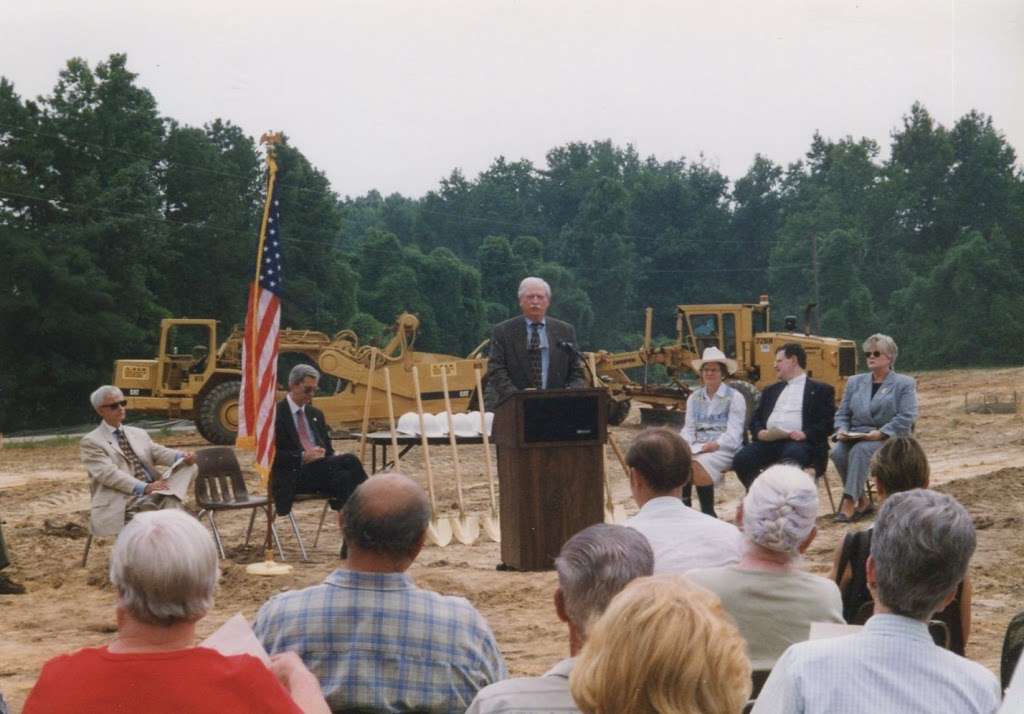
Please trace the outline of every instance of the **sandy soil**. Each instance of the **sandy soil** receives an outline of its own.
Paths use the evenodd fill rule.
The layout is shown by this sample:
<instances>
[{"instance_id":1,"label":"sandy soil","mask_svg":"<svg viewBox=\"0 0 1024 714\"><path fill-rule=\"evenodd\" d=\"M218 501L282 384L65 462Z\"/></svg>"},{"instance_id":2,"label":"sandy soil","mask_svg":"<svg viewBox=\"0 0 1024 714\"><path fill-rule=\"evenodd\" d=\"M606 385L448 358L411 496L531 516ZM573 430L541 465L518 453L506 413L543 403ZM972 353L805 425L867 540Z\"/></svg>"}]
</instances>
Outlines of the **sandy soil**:
<instances>
[{"instance_id":1,"label":"sandy soil","mask_svg":"<svg viewBox=\"0 0 1024 714\"><path fill-rule=\"evenodd\" d=\"M65 651L108 642L115 630L114 597L106 578L110 540L94 543L86 568L81 567L89 505L87 478L78 461L76 440L18 447L9 441L0 452L0 511L13 563L5 572L29 590L22 596L0 596L0 689L18 713L45 660ZM970 567L974 583L973 629L967 655L997 672L1001 643L1008 619L1024 608L1024 417L1019 414L966 414L964 395L1007 394L1024 378L1024 368L993 370L940 371L918 374L922 413L916 433L931 458L934 484L966 504L978 526L979 548ZM469 598L489 619L513 675L539 674L567 653L567 637L552 608L553 573L496 573L499 545L482 541L477 544L427 548L410 572L421 586ZM247 515L229 512L218 520L229 552L214 610L198 626L203 637L237 611L251 618L265 599L278 591L315 584L336 566L340 536L330 518L309 563L299 563L294 536L282 524L281 535L293 573L276 579L247 576L243 565L261 559L256 547L242 548ZM468 511L483 514L488 510L489 494L481 446L459 449ZM453 513L457 503L451 449L443 447L430 450L440 513ZM827 575L832 550L845 529L823 516L819 521L820 534L807 555L809 569ZM613 499L630 513L636 512L622 471L609 449L608 460ZM295 510L307 548L312 546L322 502L300 503ZM731 520L742 489L731 476L719 493L719 516ZM640 428L636 407L624 425L612 431L624 449ZM402 470L425 482L421 450L413 449L401 463ZM161 438L168 445L200 447L205 443L196 435ZM838 476L830 469L828 476L838 499ZM821 493L822 512L828 509L828 497ZM338 442L340 448L355 448L351 442Z\"/></svg>"}]
</instances>

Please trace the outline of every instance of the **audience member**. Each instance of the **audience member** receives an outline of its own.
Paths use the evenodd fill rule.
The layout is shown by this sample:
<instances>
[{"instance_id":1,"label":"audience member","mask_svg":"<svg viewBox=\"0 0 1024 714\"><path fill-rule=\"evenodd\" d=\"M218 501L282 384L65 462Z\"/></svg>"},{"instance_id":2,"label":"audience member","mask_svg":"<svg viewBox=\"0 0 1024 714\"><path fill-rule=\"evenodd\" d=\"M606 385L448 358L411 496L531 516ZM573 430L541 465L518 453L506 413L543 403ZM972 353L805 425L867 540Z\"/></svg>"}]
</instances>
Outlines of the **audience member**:
<instances>
[{"instance_id":1,"label":"audience member","mask_svg":"<svg viewBox=\"0 0 1024 714\"><path fill-rule=\"evenodd\" d=\"M807 359L805 349L798 343L786 343L776 352L774 366L780 380L765 389L749 424L753 441L739 450L734 459L734 468L740 480L748 489L761 470L774 463L789 462L805 467L812 465L819 454L823 460L828 450L827 438L832 433L835 410L835 390L831 385L810 378L806 373Z\"/></svg>"},{"instance_id":2,"label":"audience member","mask_svg":"<svg viewBox=\"0 0 1024 714\"><path fill-rule=\"evenodd\" d=\"M507 676L504 661L485 619L463 598L442 595L416 587L407 572L424 545L430 513L426 495L415 482L396 472L373 477L360 485L348 499L342 512L343 532L349 551L349 559L320 585L275 596L261 607L253 628L269 652L295 651L317 676L331 709L464 711L480 689Z\"/></svg>"},{"instance_id":3,"label":"audience member","mask_svg":"<svg viewBox=\"0 0 1024 714\"><path fill-rule=\"evenodd\" d=\"M591 625L604 612L612 598L634 578L652 575L654 558L650 546L644 537L632 529L616 525L596 524L578 533L563 546L555 563L559 584L553 596L557 615L568 627L570 657L561 661L542 677L510 679L487 686L475 698L466 714L493 714L517 712L577 712L569 687L569 678L576 658L582 648Z\"/></svg>"},{"instance_id":4,"label":"audience member","mask_svg":"<svg viewBox=\"0 0 1024 714\"><path fill-rule=\"evenodd\" d=\"M737 370L737 361L728 358L716 347L709 347L703 351L702 359L691 361L692 369L700 375L703 386L691 393L687 400L684 426L680 433L693 454L692 463L692 482L696 485L701 511L709 516L717 517L714 507L714 487L722 482L723 472L732 468L734 455L743 443L747 408L743 393L724 383L725 378ZM683 485L682 499L687 506L691 506L691 483Z\"/></svg>"},{"instance_id":5,"label":"audience member","mask_svg":"<svg viewBox=\"0 0 1024 714\"><path fill-rule=\"evenodd\" d=\"M111 555L110 580L118 595L117 613L118 637L109 646L85 649L49 660L24 706L24 714L136 712L176 714L180 712L219 714L242 711L277 712L328 712L315 678L294 654L274 656L271 669L250 655L225 656L211 649L193 646L197 622L211 609L219 572L217 553L213 540L200 523L183 511L165 510L139 514L122 530Z\"/></svg>"},{"instance_id":6,"label":"audience member","mask_svg":"<svg viewBox=\"0 0 1024 714\"><path fill-rule=\"evenodd\" d=\"M275 507L278 515L284 516L290 513L295 496L301 494L315 494L327 496L330 508L340 510L351 493L368 477L358 457L351 453L339 454L334 452L324 413L311 404L320 376L319 371L307 364L298 364L290 371L288 379L289 393L278 402L275 422L275 452L271 477Z\"/></svg>"},{"instance_id":7,"label":"audience member","mask_svg":"<svg viewBox=\"0 0 1024 714\"><path fill-rule=\"evenodd\" d=\"M617 595L591 630L590 636L575 665L570 680L571 692L580 710L589 714L739 714L751 690L751 671L743 639L713 594L690 583L685 577L668 575L636 579Z\"/></svg>"},{"instance_id":8,"label":"audience member","mask_svg":"<svg viewBox=\"0 0 1024 714\"><path fill-rule=\"evenodd\" d=\"M96 536L112 536L118 534L126 522L139 512L184 507L180 499L170 491L170 481L161 478L156 466L171 466L178 459L183 460L190 470L183 478L191 479L197 474L193 452L179 452L154 443L145 430L125 425L127 401L118 386L105 385L94 391L90 398L91 404L102 419L100 425L81 439L80 446L80 459L90 478L91 500L91 531Z\"/></svg>"},{"instance_id":9,"label":"audience member","mask_svg":"<svg viewBox=\"0 0 1024 714\"><path fill-rule=\"evenodd\" d=\"M950 496L927 490L917 489L889 496L877 517L867 565L867 582L875 598L875 612L861 632L844 637L814 640L793 645L776 663L755 704L754 714L783 712L787 714L865 712L991 714L999 708L1001 693L997 678L982 665L972 662L934 644L926 622L954 598L958 583L963 580L976 545L974 526L966 510Z\"/></svg>"},{"instance_id":10,"label":"audience member","mask_svg":"<svg viewBox=\"0 0 1024 714\"><path fill-rule=\"evenodd\" d=\"M842 594L844 618L851 624L862 624L871 614L872 596L867 586L866 561L870 551L872 528L861 531L847 533L843 541L836 547L831 578L839 585ZM919 443L913 437L903 436L890 439L873 456L870 469L880 500L884 501L891 494L929 486L930 470L927 458ZM968 575L959 585L953 601L934 617L946 623L949 634L949 649L963 656L970 633L972 585Z\"/></svg>"},{"instance_id":11,"label":"audience member","mask_svg":"<svg viewBox=\"0 0 1024 714\"><path fill-rule=\"evenodd\" d=\"M769 669L790 645L808 639L811 622L844 623L840 590L831 580L806 572L799 567L801 556L813 541L817 531L815 524L818 508L817 490L812 479L798 467L786 465L777 465L768 468L754 481L738 512L738 519L747 542L743 558L738 564L720 568L693 570L687 574L692 581L707 588L719 596L725 609L730 613L748 644L752 667L759 670Z\"/></svg>"},{"instance_id":12,"label":"audience member","mask_svg":"<svg viewBox=\"0 0 1024 714\"><path fill-rule=\"evenodd\" d=\"M894 368L899 349L892 338L883 334L874 334L866 339L863 345L865 358L869 372L855 375L849 378L834 423L837 440L831 451L830 456L844 483L844 494L835 521L840 522L851 522L871 513L873 509L865 490L871 458L887 439L911 434L918 414L916 383L912 377L895 373Z\"/></svg>"},{"instance_id":13,"label":"audience member","mask_svg":"<svg viewBox=\"0 0 1024 714\"><path fill-rule=\"evenodd\" d=\"M690 451L680 435L666 428L651 428L643 431L635 438L626 455L632 495L640 509L637 515L629 519L626 525L639 531L650 541L655 557L655 573L683 573L694 568L723 566L738 562L742 554L743 537L735 526L689 508L680 499L682 486L689 481L691 466Z\"/></svg>"}]
</instances>

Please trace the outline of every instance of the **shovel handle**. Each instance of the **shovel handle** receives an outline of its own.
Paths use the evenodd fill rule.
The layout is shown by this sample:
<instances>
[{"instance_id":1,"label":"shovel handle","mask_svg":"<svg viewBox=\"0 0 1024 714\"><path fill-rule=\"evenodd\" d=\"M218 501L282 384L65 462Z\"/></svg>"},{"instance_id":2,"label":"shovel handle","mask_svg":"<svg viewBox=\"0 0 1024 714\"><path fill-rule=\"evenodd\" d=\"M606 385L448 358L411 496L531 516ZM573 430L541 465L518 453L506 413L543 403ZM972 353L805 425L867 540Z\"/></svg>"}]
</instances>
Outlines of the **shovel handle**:
<instances>
[{"instance_id":1,"label":"shovel handle","mask_svg":"<svg viewBox=\"0 0 1024 714\"><path fill-rule=\"evenodd\" d=\"M441 366L442 387L448 425L449 441L453 451L453 461L456 479L458 505L460 517L464 516L464 509L461 472L460 464L457 445L457 439L453 427L453 419L447 375L448 369L448 363L443 363Z\"/></svg>"},{"instance_id":2,"label":"shovel handle","mask_svg":"<svg viewBox=\"0 0 1024 714\"><path fill-rule=\"evenodd\" d=\"M371 353L370 365L368 374L366 392L361 430L360 443L360 461L365 463L366 459L366 454L367 432L369 424L369 418L373 387L373 379L376 366L376 360L377 352L375 348Z\"/></svg>"},{"instance_id":3,"label":"shovel handle","mask_svg":"<svg viewBox=\"0 0 1024 714\"><path fill-rule=\"evenodd\" d=\"M483 442L485 458L485 462L491 505L492 515L497 514L497 506L492 469L492 464L489 437L486 426L486 412L484 402L484 395L482 387L482 380L481 369L478 364L474 369L475 375L475 381L478 398L478 406L480 414L481 426L481 433Z\"/></svg>"},{"instance_id":4,"label":"shovel handle","mask_svg":"<svg viewBox=\"0 0 1024 714\"><path fill-rule=\"evenodd\" d=\"M418 373L418 367L414 365L412 369L413 382L416 398L417 410L419 421L421 440L421 444L424 454L424 459L427 476L428 486L428 491L431 503L432 513L436 514L437 509L431 463L430 459L428 438L425 431L424 412L422 403L420 383Z\"/></svg>"},{"instance_id":5,"label":"shovel handle","mask_svg":"<svg viewBox=\"0 0 1024 714\"><path fill-rule=\"evenodd\" d=\"M390 374L390 370L386 367L383 371L387 403L389 422L390 435L394 458L394 470L399 470L400 455L395 422Z\"/></svg>"}]
</instances>

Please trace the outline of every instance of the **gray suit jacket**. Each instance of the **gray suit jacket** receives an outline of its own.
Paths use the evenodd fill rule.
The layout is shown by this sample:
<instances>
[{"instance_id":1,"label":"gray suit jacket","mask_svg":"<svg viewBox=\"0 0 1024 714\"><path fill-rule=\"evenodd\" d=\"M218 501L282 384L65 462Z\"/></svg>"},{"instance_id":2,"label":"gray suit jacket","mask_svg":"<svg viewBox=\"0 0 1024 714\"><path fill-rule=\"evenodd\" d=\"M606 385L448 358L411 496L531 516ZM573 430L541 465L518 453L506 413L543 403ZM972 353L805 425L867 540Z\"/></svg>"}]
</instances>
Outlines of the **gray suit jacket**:
<instances>
[{"instance_id":1,"label":"gray suit jacket","mask_svg":"<svg viewBox=\"0 0 1024 714\"><path fill-rule=\"evenodd\" d=\"M858 433L865 433L876 429L890 436L910 435L918 413L918 407L915 380L910 377L890 371L873 398L871 393L872 377L870 373L856 374L848 380L841 404L835 415L835 430Z\"/></svg>"},{"instance_id":2,"label":"gray suit jacket","mask_svg":"<svg viewBox=\"0 0 1024 714\"><path fill-rule=\"evenodd\" d=\"M530 387L530 375L526 318L519 315L496 325L493 329L489 347L490 355L487 371L487 386L485 390L485 406L490 411L515 392ZM568 323L547 316L545 322L549 348L549 364L546 388L552 389L585 387L586 383L580 363L568 350L558 346L562 340L576 345L575 329Z\"/></svg>"},{"instance_id":3,"label":"gray suit jacket","mask_svg":"<svg viewBox=\"0 0 1024 714\"><path fill-rule=\"evenodd\" d=\"M134 488L140 481L133 475L128 463L115 438L102 424L80 440L80 460L90 476L91 504L91 529L95 536L112 536L118 534L125 524L125 508L134 494ZM159 473L155 465L169 466L176 460L178 452L153 442L147 432L135 427L123 426L127 438L136 454L149 471L156 477Z\"/></svg>"}]
</instances>

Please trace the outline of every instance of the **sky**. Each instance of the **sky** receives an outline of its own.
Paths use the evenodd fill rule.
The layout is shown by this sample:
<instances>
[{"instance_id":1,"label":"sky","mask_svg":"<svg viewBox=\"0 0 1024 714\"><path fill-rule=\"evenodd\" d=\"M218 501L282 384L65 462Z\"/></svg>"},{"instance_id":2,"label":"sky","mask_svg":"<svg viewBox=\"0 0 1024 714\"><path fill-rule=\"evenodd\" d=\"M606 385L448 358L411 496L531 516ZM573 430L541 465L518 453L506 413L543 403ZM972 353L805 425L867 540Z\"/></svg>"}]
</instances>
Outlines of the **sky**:
<instances>
[{"instance_id":1,"label":"sky","mask_svg":"<svg viewBox=\"0 0 1024 714\"><path fill-rule=\"evenodd\" d=\"M196 127L220 116L256 137L266 130L282 130L342 195L361 195L372 189L419 198L457 167L472 179L498 156L529 159L542 169L548 150L572 141L610 140L661 160L704 160L734 179L744 174L758 152L783 165L803 157L816 130L827 138L869 136L885 148L915 100L947 127L972 108L988 114L1018 152L1024 152L1024 3L1020 0L628 0L417 0L333 1L137 0L0 0L4 40L0 44L0 71L26 99L50 93L66 60L76 55L94 64L123 51L140 84L153 92L162 114Z\"/></svg>"}]
</instances>

